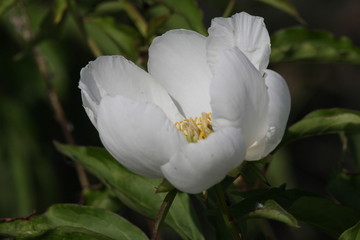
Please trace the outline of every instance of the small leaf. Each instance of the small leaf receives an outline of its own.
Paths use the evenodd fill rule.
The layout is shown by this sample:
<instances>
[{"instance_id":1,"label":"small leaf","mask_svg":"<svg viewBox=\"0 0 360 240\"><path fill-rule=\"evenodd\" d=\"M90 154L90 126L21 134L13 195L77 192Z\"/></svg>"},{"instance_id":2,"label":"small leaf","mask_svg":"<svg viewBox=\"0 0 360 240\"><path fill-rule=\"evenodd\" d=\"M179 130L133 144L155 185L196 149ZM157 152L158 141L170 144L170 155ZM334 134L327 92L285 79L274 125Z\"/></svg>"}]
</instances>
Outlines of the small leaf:
<instances>
[{"instance_id":1,"label":"small leaf","mask_svg":"<svg viewBox=\"0 0 360 240\"><path fill-rule=\"evenodd\" d=\"M84 234L91 237L93 239L120 239L118 240L148 239L146 235L138 228L119 216L111 212L102 209L72 204L58 204L50 207L43 215L30 217L29 219L21 219L0 223L0 234L3 234L15 237L35 237L50 234L60 238L61 232L66 232L71 236L73 232L75 235Z\"/></svg>"},{"instance_id":2,"label":"small leaf","mask_svg":"<svg viewBox=\"0 0 360 240\"><path fill-rule=\"evenodd\" d=\"M307 61L316 62L341 63L360 64L360 48L354 45L349 38L346 37L336 38L328 32L322 31L315 31L300 27L295 27L281 30L272 35L271 40L272 45L271 62Z\"/></svg>"},{"instance_id":3,"label":"small leaf","mask_svg":"<svg viewBox=\"0 0 360 240\"><path fill-rule=\"evenodd\" d=\"M142 215L152 219L155 219L166 194L162 193L155 193L157 187L160 183L162 179L151 179L140 176L126 169L119 163L104 149L92 147L83 147L67 145L56 143L57 149L64 154L83 165L87 170L96 176L111 189L116 196L127 206ZM173 203L165 220L166 223L173 229L184 239L204 239L197 226L197 219L194 215L188 194L178 193Z\"/></svg>"},{"instance_id":4,"label":"small leaf","mask_svg":"<svg viewBox=\"0 0 360 240\"><path fill-rule=\"evenodd\" d=\"M54 24L58 24L63 18L65 12L68 6L68 5L66 0L54 0L54 15L53 20Z\"/></svg>"},{"instance_id":5,"label":"small leaf","mask_svg":"<svg viewBox=\"0 0 360 240\"><path fill-rule=\"evenodd\" d=\"M258 203L255 210L247 214L248 217L263 218L265 218L279 221L293 227L299 227L298 223L295 217L293 216L284 209L276 202L273 200L267 200L267 201L262 204L263 203Z\"/></svg>"},{"instance_id":6,"label":"small leaf","mask_svg":"<svg viewBox=\"0 0 360 240\"><path fill-rule=\"evenodd\" d=\"M3 14L14 5L15 5L16 1L17 0L1 0L0 3L0 17Z\"/></svg>"},{"instance_id":7,"label":"small leaf","mask_svg":"<svg viewBox=\"0 0 360 240\"><path fill-rule=\"evenodd\" d=\"M323 109L321 110L317 110L307 115L303 119L289 127L283 139L283 144L291 142L299 139L308 137L312 136L328 134L341 133L345 132L347 133L360 132L360 112L350 110L342 109Z\"/></svg>"},{"instance_id":8,"label":"small leaf","mask_svg":"<svg viewBox=\"0 0 360 240\"><path fill-rule=\"evenodd\" d=\"M344 232L343 232L339 238L339 240L360 240L360 220L356 225L348 229Z\"/></svg>"},{"instance_id":9,"label":"small leaf","mask_svg":"<svg viewBox=\"0 0 360 240\"><path fill-rule=\"evenodd\" d=\"M288 0L258 0L260 1L274 7L283 11L292 16L300 22L300 23L305 24L305 21L302 19L294 5Z\"/></svg>"},{"instance_id":10,"label":"small leaf","mask_svg":"<svg viewBox=\"0 0 360 240\"><path fill-rule=\"evenodd\" d=\"M155 0L155 2L158 2L163 4L169 8L172 11L184 17L193 30L197 31L201 34L206 35L207 33L202 22L202 19L203 15L201 10L199 9L195 0L180 0L182 1L174 0Z\"/></svg>"}]
</instances>

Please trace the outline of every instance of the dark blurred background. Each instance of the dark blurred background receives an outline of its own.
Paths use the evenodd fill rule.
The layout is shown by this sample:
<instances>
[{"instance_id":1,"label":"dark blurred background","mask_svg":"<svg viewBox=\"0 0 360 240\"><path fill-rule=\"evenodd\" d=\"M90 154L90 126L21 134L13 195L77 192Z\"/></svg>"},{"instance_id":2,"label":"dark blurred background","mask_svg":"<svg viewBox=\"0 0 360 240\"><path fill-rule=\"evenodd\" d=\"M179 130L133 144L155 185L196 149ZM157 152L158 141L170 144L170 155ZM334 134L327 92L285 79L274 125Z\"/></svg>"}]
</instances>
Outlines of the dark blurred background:
<instances>
[{"instance_id":1,"label":"dark blurred background","mask_svg":"<svg viewBox=\"0 0 360 240\"><path fill-rule=\"evenodd\" d=\"M40 75L33 56L27 52L24 42L13 30L6 14L0 17L0 190L0 218L26 215L33 211L41 212L54 203L76 203L80 201L81 190L73 163L55 150L53 141L65 142L61 129L56 121L48 99L46 86ZM337 107L360 110L360 69L358 65L293 62L270 64L270 68L280 73L286 80L289 86L292 98L292 108L288 124L298 121L308 113L316 109ZM51 78L52 82L67 116L72 125L74 137L77 144L101 146L96 130L91 124L83 109L78 84L80 69L95 58L81 37L72 20L68 19L58 28L53 29L39 45L45 57L51 60L49 64L53 70ZM301 188L331 198L327 190L328 183L344 156L339 135L330 135L305 139L288 145L276 153L268 173L269 181L274 187L286 183L289 188ZM347 36L353 41L355 45L360 46L360 1L356 0L307 0L297 1L293 2L302 18L306 21L308 28L325 30L333 33L336 37ZM292 16L258 1L242 1L238 0L234 12L246 11L251 14L264 17L270 35L282 28L300 25ZM276 229L279 239L285 239L292 232L302 234L292 234L293 239L332 239L305 224L299 231L278 223L272 223ZM51 1L39 0L24 1L35 32L51 7ZM209 26L212 18L222 15L229 1L201 0L198 4L203 11L205 28ZM85 15L103 1L93 0L89 1L79 0L77 5ZM102 50L106 54L117 54L110 45ZM128 16L120 16L117 20L132 24ZM101 38L101 32L94 34ZM160 29L156 34L162 34ZM95 184L96 179L90 179Z\"/></svg>"}]
</instances>

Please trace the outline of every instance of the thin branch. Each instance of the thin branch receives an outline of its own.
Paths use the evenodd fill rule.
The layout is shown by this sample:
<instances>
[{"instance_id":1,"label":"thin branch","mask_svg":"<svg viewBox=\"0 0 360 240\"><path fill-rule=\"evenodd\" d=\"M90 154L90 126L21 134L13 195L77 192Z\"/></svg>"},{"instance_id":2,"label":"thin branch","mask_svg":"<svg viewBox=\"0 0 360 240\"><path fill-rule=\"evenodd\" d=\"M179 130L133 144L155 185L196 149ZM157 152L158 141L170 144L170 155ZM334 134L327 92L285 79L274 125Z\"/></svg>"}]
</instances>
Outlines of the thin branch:
<instances>
[{"instance_id":1,"label":"thin branch","mask_svg":"<svg viewBox=\"0 0 360 240\"><path fill-rule=\"evenodd\" d=\"M27 220L29 219L36 214L36 212L34 209L31 213L25 216L18 217L6 218L0 218L0 222L9 222L17 220Z\"/></svg>"},{"instance_id":2,"label":"thin branch","mask_svg":"<svg viewBox=\"0 0 360 240\"><path fill-rule=\"evenodd\" d=\"M178 190L174 189L167 194L160 208L154 225L152 233L151 240L156 240L158 237L159 230L162 223L164 221L167 214L175 197L177 193L177 191Z\"/></svg>"},{"instance_id":3,"label":"thin branch","mask_svg":"<svg viewBox=\"0 0 360 240\"><path fill-rule=\"evenodd\" d=\"M57 94L53 86L51 79L52 75L47 66L45 57L42 54L38 46L34 46L32 50L33 55L37 65L41 76L45 83L47 90L49 100L52 108L54 112L56 121L57 121L61 128L66 141L68 144L75 145L75 141L72 132L72 123L67 119L64 111ZM23 37L24 41L30 43L34 38L33 30L30 24L30 20L25 7L23 1L18 1L18 8L20 11L20 15L13 19L13 24L18 33ZM89 182L84 169L81 165L75 163L75 167L77 172L79 181L83 189L89 187Z\"/></svg>"}]
</instances>

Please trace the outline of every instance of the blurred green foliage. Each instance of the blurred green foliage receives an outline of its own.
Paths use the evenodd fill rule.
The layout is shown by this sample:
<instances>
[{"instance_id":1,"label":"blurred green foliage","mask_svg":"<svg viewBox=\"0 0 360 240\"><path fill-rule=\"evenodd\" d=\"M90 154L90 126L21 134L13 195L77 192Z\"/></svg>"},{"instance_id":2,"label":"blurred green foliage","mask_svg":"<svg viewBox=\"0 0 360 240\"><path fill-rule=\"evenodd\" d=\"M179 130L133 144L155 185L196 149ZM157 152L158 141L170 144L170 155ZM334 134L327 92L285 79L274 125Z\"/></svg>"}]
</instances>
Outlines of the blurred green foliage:
<instances>
[{"instance_id":1,"label":"blurred green foliage","mask_svg":"<svg viewBox=\"0 0 360 240\"><path fill-rule=\"evenodd\" d=\"M272 38L271 66L283 75L288 82L292 95L293 105L289 123L290 127L281 148L269 161L251 163L241 170L249 185L241 187L248 195L236 195L232 201L248 200L233 205L234 212L239 217L249 218L261 216L270 219L275 219L293 226L308 224L316 227L309 230L303 228L292 230L272 222L249 222L247 235L251 239L260 239L269 233L269 223L278 239L333 239L315 230L318 228L332 236L350 240L359 233L358 215L360 186L359 182L360 160L359 115L360 103L358 93L359 88L360 38L358 28L359 2L355 0L343 1L309 1L296 2L296 6L289 1L277 0L246 1L186 0L121 0L117 1L83 0L0 0L0 185L0 218L5 218L28 215L35 209L41 213L53 204L61 202L82 203L126 214L131 208L130 217L145 229L144 220L140 220L136 212L153 218L164 195L156 195L154 199L141 199L141 191L148 191L149 198L154 198L150 193L157 184L141 179L147 184L141 184L138 189L127 189L120 180L97 165L112 164L111 159L106 162L98 162L88 156L73 156L76 151L89 151L103 158L106 153L63 145L63 149L70 148L68 154L81 163L97 178L90 176L90 184L97 184L101 179L107 187L81 189L73 162L57 153L52 140L67 141L55 116L56 110L49 99L49 91L56 93L70 122L68 128L78 143L84 145L100 145L97 134L82 109L80 95L77 87L80 69L89 61L100 55L123 55L145 69L147 60L147 50L153 38L171 29L181 28L194 30L205 35L211 19L223 15L225 11L235 12L244 11L264 17ZM92 222L98 231L63 221L62 214L67 218L73 215L88 213L80 223L86 225L87 216L99 216L103 219L110 218L109 222L123 220L110 212L89 207L74 205L53 205L45 214L30 219L35 222L41 218L43 239L71 238L76 239L108 239L119 230L115 227L105 234L97 218ZM171 210L167 223L183 238L202 239L201 229L205 229L211 234L213 230L206 218L194 210L190 210L188 195L178 195L178 207ZM317 192L315 196L275 187L286 182L290 186ZM255 193L251 190L271 183L273 188L266 187ZM348 108L356 111L337 109L313 111L319 108ZM2 229L17 228L18 226L5 224ZM262 201L262 208L254 208L259 202L259 195ZM46 63L41 68L37 55ZM201 224L189 212L198 214ZM284 145L295 140L297 144ZM336 134L327 138L323 134ZM256 179L262 179L260 186ZM261 231L253 225L260 225ZM122 167L116 164L115 169ZM195 199L202 203L203 199Z\"/></svg>"}]
</instances>

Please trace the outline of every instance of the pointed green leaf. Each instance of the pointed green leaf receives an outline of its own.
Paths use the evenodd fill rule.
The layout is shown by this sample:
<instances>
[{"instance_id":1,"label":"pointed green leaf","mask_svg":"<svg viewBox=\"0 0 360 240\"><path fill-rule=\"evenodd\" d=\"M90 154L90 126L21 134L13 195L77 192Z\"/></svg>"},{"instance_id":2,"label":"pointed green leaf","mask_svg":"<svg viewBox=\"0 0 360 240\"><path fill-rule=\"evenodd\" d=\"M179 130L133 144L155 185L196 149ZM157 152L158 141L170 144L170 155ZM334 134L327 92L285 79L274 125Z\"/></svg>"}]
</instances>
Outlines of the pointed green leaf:
<instances>
[{"instance_id":1,"label":"pointed green leaf","mask_svg":"<svg viewBox=\"0 0 360 240\"><path fill-rule=\"evenodd\" d=\"M356 111L349 110L343 109L323 109L321 110L317 110L307 115L303 119L289 127L283 139L283 143L287 143L303 138L312 136L328 134L341 133L345 132L347 133L360 132L360 112Z\"/></svg>"},{"instance_id":2,"label":"pointed green leaf","mask_svg":"<svg viewBox=\"0 0 360 240\"><path fill-rule=\"evenodd\" d=\"M336 38L328 32L322 31L315 31L300 27L295 27L281 30L272 35L271 39L272 47L272 51L270 59L271 62L305 61L316 62L343 63L360 64L360 48L354 45L350 39L346 37Z\"/></svg>"},{"instance_id":3,"label":"pointed green leaf","mask_svg":"<svg viewBox=\"0 0 360 240\"><path fill-rule=\"evenodd\" d=\"M301 23L304 24L305 22L301 17L298 12L294 5L288 0L258 0L267 4L283 11L292 16L296 19Z\"/></svg>"},{"instance_id":4,"label":"pointed green leaf","mask_svg":"<svg viewBox=\"0 0 360 240\"><path fill-rule=\"evenodd\" d=\"M53 22L56 24L58 24L63 18L65 12L68 6L67 1L65 0L54 0L54 15Z\"/></svg>"},{"instance_id":5,"label":"pointed green leaf","mask_svg":"<svg viewBox=\"0 0 360 240\"><path fill-rule=\"evenodd\" d=\"M202 22L203 15L202 12L197 5L197 4L195 0L180 0L182 1L174 0L155 0L155 2L161 3L168 7L170 10L184 17L193 30L198 32L201 34L206 35L207 33Z\"/></svg>"},{"instance_id":6,"label":"pointed green leaf","mask_svg":"<svg viewBox=\"0 0 360 240\"><path fill-rule=\"evenodd\" d=\"M0 223L0 234L16 237L34 237L51 234L57 237L61 236L61 233L67 233L71 236L72 234L90 236L90 239L117 239L119 240L148 239L146 235L138 228L119 216L106 210L91 207L72 204L58 204L50 207L43 215L30 217L25 219L19 219Z\"/></svg>"},{"instance_id":7,"label":"pointed green leaf","mask_svg":"<svg viewBox=\"0 0 360 240\"><path fill-rule=\"evenodd\" d=\"M295 227L299 227L296 218L289 213L284 209L276 202L273 200L268 200L263 203L258 203L255 210L247 214L248 217L263 218L275 220L282 222L290 226Z\"/></svg>"},{"instance_id":8,"label":"pointed green leaf","mask_svg":"<svg viewBox=\"0 0 360 240\"><path fill-rule=\"evenodd\" d=\"M339 238L339 240L360 240L360 220L356 225L348 229L344 232L343 232Z\"/></svg>"},{"instance_id":9,"label":"pointed green leaf","mask_svg":"<svg viewBox=\"0 0 360 240\"><path fill-rule=\"evenodd\" d=\"M151 179L140 176L129 171L120 164L104 149L93 147L84 147L56 144L57 149L64 154L83 165L87 170L96 176L112 190L113 192L125 205L143 215L155 220L158 211L166 194L162 193L155 193L157 186L161 183L161 179ZM196 216L193 216L194 211L191 206L189 196L183 193L178 193L164 222L175 230L183 239L204 239L196 224L197 221Z\"/></svg>"},{"instance_id":10,"label":"pointed green leaf","mask_svg":"<svg viewBox=\"0 0 360 240\"><path fill-rule=\"evenodd\" d=\"M0 17L3 14L9 9L16 3L16 0L1 0L0 3Z\"/></svg>"}]
</instances>

